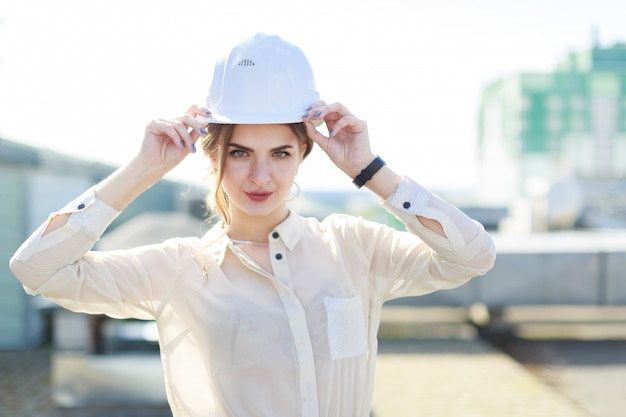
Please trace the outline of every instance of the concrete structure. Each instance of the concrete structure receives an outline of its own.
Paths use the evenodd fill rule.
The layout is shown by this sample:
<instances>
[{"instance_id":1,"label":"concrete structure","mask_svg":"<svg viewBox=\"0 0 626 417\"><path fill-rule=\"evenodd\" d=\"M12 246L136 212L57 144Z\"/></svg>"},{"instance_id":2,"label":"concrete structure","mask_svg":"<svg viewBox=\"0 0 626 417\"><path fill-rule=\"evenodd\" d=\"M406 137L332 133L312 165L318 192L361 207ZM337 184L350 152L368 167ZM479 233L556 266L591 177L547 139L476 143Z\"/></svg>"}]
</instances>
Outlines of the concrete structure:
<instances>
[{"instance_id":1,"label":"concrete structure","mask_svg":"<svg viewBox=\"0 0 626 417\"><path fill-rule=\"evenodd\" d=\"M515 306L626 306L626 281L623 276L626 265L626 231L616 229L611 231L596 232L590 231L566 231L527 235L493 234L498 253L494 268L481 277L474 278L467 284L456 289L436 292L425 296L392 301L392 305L467 307L478 303L493 311Z\"/></svg>"}]
</instances>

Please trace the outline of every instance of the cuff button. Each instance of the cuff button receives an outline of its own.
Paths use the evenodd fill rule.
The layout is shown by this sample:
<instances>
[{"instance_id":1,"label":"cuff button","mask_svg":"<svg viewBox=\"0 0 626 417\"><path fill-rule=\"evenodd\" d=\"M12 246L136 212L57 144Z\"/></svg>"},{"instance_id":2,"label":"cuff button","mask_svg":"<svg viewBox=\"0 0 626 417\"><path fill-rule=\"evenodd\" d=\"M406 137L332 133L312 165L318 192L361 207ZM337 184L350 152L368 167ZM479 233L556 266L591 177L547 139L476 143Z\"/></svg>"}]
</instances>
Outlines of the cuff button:
<instances>
[{"instance_id":1,"label":"cuff button","mask_svg":"<svg viewBox=\"0 0 626 417\"><path fill-rule=\"evenodd\" d=\"M403 208L405 209L409 209L411 207L411 203L409 202L404 202L403 204Z\"/></svg>"},{"instance_id":2,"label":"cuff button","mask_svg":"<svg viewBox=\"0 0 626 417\"><path fill-rule=\"evenodd\" d=\"M78 210L83 210L85 208L85 204L84 203L80 203L77 207Z\"/></svg>"}]
</instances>

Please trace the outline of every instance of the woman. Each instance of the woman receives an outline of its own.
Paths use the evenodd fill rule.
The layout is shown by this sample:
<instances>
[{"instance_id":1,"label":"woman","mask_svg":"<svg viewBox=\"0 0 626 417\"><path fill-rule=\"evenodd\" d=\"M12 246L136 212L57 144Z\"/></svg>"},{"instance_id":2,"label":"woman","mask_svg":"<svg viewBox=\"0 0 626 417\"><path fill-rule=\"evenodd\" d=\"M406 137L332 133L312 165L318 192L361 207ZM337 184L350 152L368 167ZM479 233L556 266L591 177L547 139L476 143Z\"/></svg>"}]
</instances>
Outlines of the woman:
<instances>
[{"instance_id":1,"label":"woman","mask_svg":"<svg viewBox=\"0 0 626 417\"><path fill-rule=\"evenodd\" d=\"M148 125L138 156L51 217L16 252L10 266L28 293L42 295L73 311L156 320L169 404L175 416L368 416L371 405L380 310L385 300L423 294L460 285L491 268L495 255L493 242L482 226L405 176L398 175L370 150L367 126L340 104L327 104L319 100L308 62L299 49L275 36L259 35L235 47L225 61L218 62L206 108L193 107L180 118L155 120ZM90 248L123 208L196 149L198 139L215 173L214 200L223 220L203 238L180 238L131 250L99 252ZM315 142L358 187L364 186L378 195L384 207L406 224L407 232L345 215L333 214L321 222L289 211L286 202L299 166ZM316 131L315 123L326 122L329 136Z\"/></svg>"}]
</instances>

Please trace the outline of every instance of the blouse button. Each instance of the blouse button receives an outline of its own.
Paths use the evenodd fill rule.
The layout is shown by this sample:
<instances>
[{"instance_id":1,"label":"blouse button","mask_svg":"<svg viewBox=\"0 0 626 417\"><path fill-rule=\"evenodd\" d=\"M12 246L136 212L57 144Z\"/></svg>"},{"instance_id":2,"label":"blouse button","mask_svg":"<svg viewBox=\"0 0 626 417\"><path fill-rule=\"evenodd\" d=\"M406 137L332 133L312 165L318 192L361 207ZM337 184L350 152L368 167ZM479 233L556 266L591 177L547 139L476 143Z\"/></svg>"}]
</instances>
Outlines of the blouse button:
<instances>
[{"instance_id":1,"label":"blouse button","mask_svg":"<svg viewBox=\"0 0 626 417\"><path fill-rule=\"evenodd\" d=\"M279 233L275 231L272 233L272 237L275 239L277 239L279 237Z\"/></svg>"},{"instance_id":2,"label":"blouse button","mask_svg":"<svg viewBox=\"0 0 626 417\"><path fill-rule=\"evenodd\" d=\"M84 203L80 203L77 207L78 210L83 210L85 208L85 204Z\"/></svg>"},{"instance_id":3,"label":"blouse button","mask_svg":"<svg viewBox=\"0 0 626 417\"><path fill-rule=\"evenodd\" d=\"M404 202L403 205L404 209L409 209L411 207L411 203L409 202Z\"/></svg>"},{"instance_id":4,"label":"blouse button","mask_svg":"<svg viewBox=\"0 0 626 417\"><path fill-rule=\"evenodd\" d=\"M275 257L277 260L281 260L283 256L281 253L277 253L275 256Z\"/></svg>"}]
</instances>

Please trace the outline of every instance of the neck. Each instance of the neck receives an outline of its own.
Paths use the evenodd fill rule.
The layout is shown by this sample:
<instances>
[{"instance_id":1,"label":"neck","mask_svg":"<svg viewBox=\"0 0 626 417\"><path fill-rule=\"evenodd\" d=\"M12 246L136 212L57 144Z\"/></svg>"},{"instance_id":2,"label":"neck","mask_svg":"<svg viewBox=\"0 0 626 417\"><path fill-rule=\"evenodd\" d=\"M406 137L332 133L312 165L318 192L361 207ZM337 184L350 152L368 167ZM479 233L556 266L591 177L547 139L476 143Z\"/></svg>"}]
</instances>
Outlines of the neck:
<instances>
[{"instance_id":1,"label":"neck","mask_svg":"<svg viewBox=\"0 0 626 417\"><path fill-rule=\"evenodd\" d=\"M278 215L274 215L261 217L257 216L245 216L231 215L231 222L226 228L226 232L231 240L236 240L261 243L266 243L268 239L268 235L272 232L275 227L287 218L289 213L285 208L285 212Z\"/></svg>"},{"instance_id":2,"label":"neck","mask_svg":"<svg viewBox=\"0 0 626 417\"><path fill-rule=\"evenodd\" d=\"M269 234L273 228L259 228L258 225L255 227L245 227L245 225L235 225L233 226L232 222L226 229L226 233L232 241L241 241L263 243L267 243Z\"/></svg>"}]
</instances>

